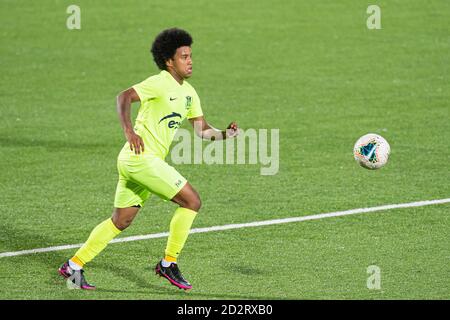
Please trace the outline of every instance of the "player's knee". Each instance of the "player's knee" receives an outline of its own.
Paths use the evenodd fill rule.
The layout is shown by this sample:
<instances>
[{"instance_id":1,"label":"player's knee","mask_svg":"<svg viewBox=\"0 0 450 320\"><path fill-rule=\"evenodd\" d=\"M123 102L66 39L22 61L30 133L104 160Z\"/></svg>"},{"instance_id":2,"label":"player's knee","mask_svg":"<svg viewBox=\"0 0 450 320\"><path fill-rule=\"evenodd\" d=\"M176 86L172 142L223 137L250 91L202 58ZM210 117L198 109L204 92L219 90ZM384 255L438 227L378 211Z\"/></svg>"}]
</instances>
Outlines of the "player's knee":
<instances>
[{"instance_id":1,"label":"player's knee","mask_svg":"<svg viewBox=\"0 0 450 320\"><path fill-rule=\"evenodd\" d=\"M132 221L133 220L122 220L124 221L120 221L119 224L118 229L122 231L129 227L131 225Z\"/></svg>"},{"instance_id":2,"label":"player's knee","mask_svg":"<svg viewBox=\"0 0 450 320\"><path fill-rule=\"evenodd\" d=\"M131 225L132 221L133 220L119 220L121 219L114 220L113 218L113 222L117 229L121 230L122 231L124 230Z\"/></svg>"},{"instance_id":3,"label":"player's knee","mask_svg":"<svg viewBox=\"0 0 450 320\"><path fill-rule=\"evenodd\" d=\"M118 229L122 231L126 229L126 228L130 226L133 220L132 218L125 218L115 215L113 215L112 219L113 223L116 227Z\"/></svg>"}]
</instances>

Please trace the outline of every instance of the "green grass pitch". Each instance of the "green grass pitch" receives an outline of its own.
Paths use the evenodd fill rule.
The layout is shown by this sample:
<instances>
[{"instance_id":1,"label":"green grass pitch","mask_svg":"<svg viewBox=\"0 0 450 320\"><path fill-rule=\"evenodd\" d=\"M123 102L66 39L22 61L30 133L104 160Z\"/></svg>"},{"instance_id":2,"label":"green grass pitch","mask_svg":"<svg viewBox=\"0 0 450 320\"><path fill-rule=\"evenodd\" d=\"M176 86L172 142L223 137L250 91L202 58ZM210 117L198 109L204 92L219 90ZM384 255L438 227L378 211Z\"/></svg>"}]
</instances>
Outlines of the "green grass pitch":
<instances>
[{"instance_id":1,"label":"green grass pitch","mask_svg":"<svg viewBox=\"0 0 450 320\"><path fill-rule=\"evenodd\" d=\"M234 120L243 128L280 129L280 167L277 175L260 176L261 165L179 165L175 166L200 193L204 205L194 224L196 228L315 214L365 207L450 197L450 36L448 27L450 2L445 0L377 1L219 1L49 1L20 1L4 0L0 2L1 31L0 142L0 253L84 242L92 228L111 214L117 177L116 157L125 140L115 110L115 95L157 71L149 52L152 40L164 28L176 26L186 29L193 35L194 74L190 81L199 93L207 121L221 129ZM181 269L195 288L186 293L155 276L152 269L163 253L167 238L112 244L87 267L87 278L99 287L95 292L68 290L56 270L60 264L74 253L70 250L0 258L0 299L450 299L450 255L450 204L400 209L295 223L190 235L180 260ZM376 171L362 169L353 161L352 148L357 138L369 132L379 133L389 141L392 151L388 166ZM152 197L133 223L120 237L165 232L176 205ZM66 29L66 8L73 3L81 7L81 30ZM381 30L369 30L366 25L368 4L378 4L381 9ZM367 268L373 264L381 268L381 288L369 290Z\"/></svg>"}]
</instances>

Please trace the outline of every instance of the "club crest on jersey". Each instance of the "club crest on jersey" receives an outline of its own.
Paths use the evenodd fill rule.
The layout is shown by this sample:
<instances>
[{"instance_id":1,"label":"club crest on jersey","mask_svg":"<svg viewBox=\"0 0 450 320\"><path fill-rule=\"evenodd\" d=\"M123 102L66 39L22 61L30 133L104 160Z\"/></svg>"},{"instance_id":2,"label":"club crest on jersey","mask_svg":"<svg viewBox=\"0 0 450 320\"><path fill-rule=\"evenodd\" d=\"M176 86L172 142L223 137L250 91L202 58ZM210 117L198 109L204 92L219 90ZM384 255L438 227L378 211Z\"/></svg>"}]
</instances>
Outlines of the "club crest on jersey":
<instances>
[{"instance_id":1,"label":"club crest on jersey","mask_svg":"<svg viewBox=\"0 0 450 320\"><path fill-rule=\"evenodd\" d=\"M161 120L157 123L161 123L162 121L170 118L179 117L181 121L182 116L179 114L175 112L170 113L172 114L167 115L160 119ZM170 120L167 124L169 128L175 128L175 129L179 127L181 123L180 121Z\"/></svg>"},{"instance_id":2,"label":"club crest on jersey","mask_svg":"<svg viewBox=\"0 0 450 320\"><path fill-rule=\"evenodd\" d=\"M186 96L186 102L185 107L187 110L190 109L190 108L192 104L192 97L190 96Z\"/></svg>"}]
</instances>

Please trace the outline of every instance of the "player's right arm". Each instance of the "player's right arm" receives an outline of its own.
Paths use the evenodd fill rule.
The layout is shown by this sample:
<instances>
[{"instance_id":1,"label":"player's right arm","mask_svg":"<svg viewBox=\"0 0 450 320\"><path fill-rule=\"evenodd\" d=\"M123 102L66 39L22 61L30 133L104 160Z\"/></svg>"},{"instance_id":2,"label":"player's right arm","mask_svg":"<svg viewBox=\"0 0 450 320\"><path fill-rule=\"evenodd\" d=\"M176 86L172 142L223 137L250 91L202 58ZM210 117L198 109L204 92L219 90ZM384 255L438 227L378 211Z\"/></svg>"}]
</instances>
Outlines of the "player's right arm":
<instances>
[{"instance_id":1,"label":"player's right arm","mask_svg":"<svg viewBox=\"0 0 450 320\"><path fill-rule=\"evenodd\" d=\"M132 124L130 115L131 111L131 102L141 101L140 100L139 96L133 88L130 88L120 93L117 97L117 110L120 122L122 127L124 131L125 136L130 145L130 149L136 153L134 154L139 154L144 151L144 144L142 138L134 132Z\"/></svg>"}]
</instances>

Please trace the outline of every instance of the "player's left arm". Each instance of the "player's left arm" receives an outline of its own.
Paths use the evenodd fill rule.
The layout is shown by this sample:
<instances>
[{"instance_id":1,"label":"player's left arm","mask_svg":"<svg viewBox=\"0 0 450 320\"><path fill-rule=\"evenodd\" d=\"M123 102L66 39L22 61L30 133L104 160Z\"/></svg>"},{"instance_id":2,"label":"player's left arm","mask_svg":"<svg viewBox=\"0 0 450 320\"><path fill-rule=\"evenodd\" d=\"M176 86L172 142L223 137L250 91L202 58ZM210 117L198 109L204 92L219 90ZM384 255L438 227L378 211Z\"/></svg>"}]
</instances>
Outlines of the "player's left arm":
<instances>
[{"instance_id":1,"label":"player's left arm","mask_svg":"<svg viewBox=\"0 0 450 320\"><path fill-rule=\"evenodd\" d=\"M221 140L235 137L241 132L236 122L231 122L228 127L224 130L220 130L213 127L205 120L204 116L201 116L189 119L189 120L193 127L196 134L203 139L208 140Z\"/></svg>"}]
</instances>

